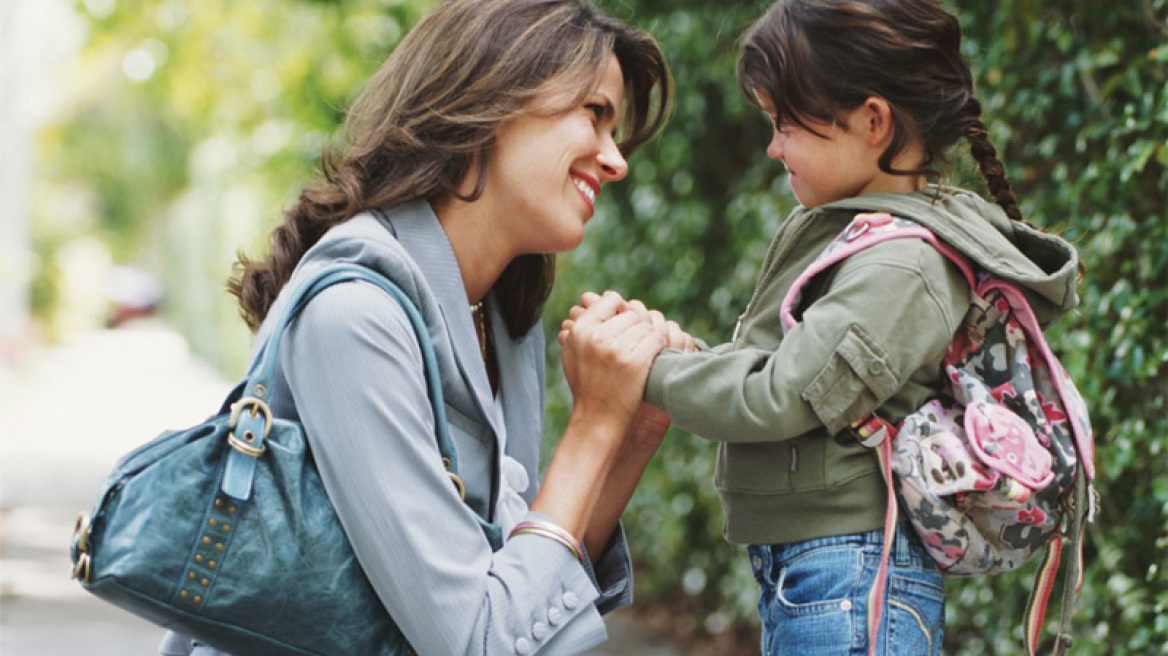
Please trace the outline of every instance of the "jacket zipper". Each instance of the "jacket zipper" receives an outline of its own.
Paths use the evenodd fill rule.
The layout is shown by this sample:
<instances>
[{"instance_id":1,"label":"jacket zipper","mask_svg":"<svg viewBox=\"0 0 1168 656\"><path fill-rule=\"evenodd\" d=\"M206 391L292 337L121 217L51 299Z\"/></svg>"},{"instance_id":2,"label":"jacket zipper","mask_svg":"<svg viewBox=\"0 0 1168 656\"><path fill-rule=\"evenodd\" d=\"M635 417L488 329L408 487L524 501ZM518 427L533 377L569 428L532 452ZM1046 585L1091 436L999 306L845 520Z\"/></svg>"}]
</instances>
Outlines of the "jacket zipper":
<instances>
[{"instance_id":1,"label":"jacket zipper","mask_svg":"<svg viewBox=\"0 0 1168 656\"><path fill-rule=\"evenodd\" d=\"M741 326L745 318L750 315L761 290L765 288L777 274L778 267L777 262L786 257L795 245L799 242L802 235L810 226L812 221L804 220L801 224L795 227L792 233L785 239L775 239L770 246L764 259L763 268L758 278L750 299L745 309L738 317L731 341L737 345Z\"/></svg>"}]
</instances>

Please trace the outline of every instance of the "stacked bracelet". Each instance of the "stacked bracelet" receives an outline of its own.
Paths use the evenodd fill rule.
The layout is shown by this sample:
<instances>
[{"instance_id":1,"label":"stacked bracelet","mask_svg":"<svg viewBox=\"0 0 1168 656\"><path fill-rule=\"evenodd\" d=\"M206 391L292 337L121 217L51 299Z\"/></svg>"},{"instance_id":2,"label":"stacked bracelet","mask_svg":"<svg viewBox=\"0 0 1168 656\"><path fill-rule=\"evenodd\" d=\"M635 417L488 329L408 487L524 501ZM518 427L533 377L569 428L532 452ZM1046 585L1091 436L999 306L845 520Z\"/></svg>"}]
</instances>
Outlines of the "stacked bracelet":
<instances>
[{"instance_id":1,"label":"stacked bracelet","mask_svg":"<svg viewBox=\"0 0 1168 656\"><path fill-rule=\"evenodd\" d=\"M579 542L569 533L564 529L556 524L551 522L535 520L529 520L518 523L510 533L509 537L522 534L538 535L556 541L565 547L583 564L585 559L584 552Z\"/></svg>"}]
</instances>

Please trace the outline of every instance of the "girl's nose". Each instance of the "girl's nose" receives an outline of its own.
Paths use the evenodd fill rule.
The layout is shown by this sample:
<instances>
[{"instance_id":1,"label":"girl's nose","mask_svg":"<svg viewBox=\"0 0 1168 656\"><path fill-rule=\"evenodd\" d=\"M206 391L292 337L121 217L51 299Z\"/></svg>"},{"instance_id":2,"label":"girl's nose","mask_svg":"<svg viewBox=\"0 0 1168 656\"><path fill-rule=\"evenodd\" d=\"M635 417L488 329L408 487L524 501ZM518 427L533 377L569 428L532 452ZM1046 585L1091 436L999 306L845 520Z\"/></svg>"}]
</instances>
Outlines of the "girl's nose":
<instances>
[{"instance_id":1,"label":"girl's nose","mask_svg":"<svg viewBox=\"0 0 1168 656\"><path fill-rule=\"evenodd\" d=\"M767 156L773 160L782 161L783 155L782 137L779 131L776 129L773 133L772 139L768 145L766 151Z\"/></svg>"}]
</instances>

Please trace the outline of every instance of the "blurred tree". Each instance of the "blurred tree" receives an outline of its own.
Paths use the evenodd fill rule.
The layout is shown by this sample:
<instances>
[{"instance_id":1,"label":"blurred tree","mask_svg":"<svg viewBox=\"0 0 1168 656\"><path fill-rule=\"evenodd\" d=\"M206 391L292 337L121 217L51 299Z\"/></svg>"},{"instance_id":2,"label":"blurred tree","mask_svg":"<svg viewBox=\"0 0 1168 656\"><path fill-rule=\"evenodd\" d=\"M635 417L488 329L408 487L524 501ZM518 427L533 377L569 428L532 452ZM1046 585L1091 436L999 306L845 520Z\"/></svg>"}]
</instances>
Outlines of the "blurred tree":
<instances>
[{"instance_id":1,"label":"blurred tree","mask_svg":"<svg viewBox=\"0 0 1168 656\"><path fill-rule=\"evenodd\" d=\"M168 312L200 354L224 369L237 371L251 339L238 320L232 299L221 292L238 248L257 250L266 247L266 235L299 185L311 175L323 146L335 133L349 99L433 0L369 0L361 2L285 2L274 0L235 3L224 0L86 0L75 5L88 20L90 35L73 76L74 111L40 138L47 165L33 234L43 259L42 273L34 282L37 298L54 299L54 253L68 242L91 232L108 245L116 262L142 265L167 277ZM62 196L85 200L62 208Z\"/></svg>"}]
</instances>

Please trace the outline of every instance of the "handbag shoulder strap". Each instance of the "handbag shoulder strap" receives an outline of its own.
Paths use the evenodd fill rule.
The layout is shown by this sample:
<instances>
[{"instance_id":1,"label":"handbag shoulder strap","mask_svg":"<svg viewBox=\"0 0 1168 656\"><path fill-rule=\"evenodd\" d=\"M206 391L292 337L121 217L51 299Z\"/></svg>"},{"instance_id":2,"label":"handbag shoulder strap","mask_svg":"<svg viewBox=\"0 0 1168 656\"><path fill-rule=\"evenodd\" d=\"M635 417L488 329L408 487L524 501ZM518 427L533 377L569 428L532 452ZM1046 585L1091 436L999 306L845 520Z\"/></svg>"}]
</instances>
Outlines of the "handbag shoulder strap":
<instances>
[{"instance_id":1,"label":"handbag shoulder strap","mask_svg":"<svg viewBox=\"0 0 1168 656\"><path fill-rule=\"evenodd\" d=\"M229 441L233 449L229 456L222 486L223 492L237 499L246 499L250 496L256 460L264 451L263 441L270 429L272 418L266 399L271 389L280 342L288 325L316 294L334 284L356 280L370 282L386 292L398 302L409 318L421 350L429 398L435 421L435 435L440 455L462 497L466 492L457 474L457 457L450 438L440 377L434 349L422 316L408 296L387 277L365 266L348 263L337 263L316 272L294 289L263 344L256 351L243 384L241 398L231 405L232 429Z\"/></svg>"}]
</instances>

